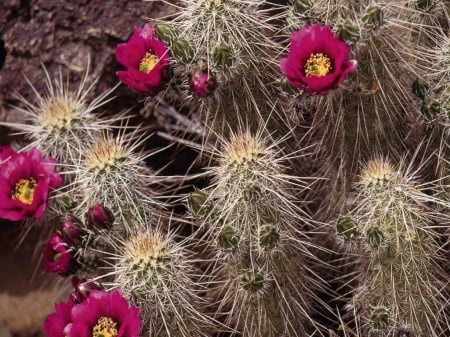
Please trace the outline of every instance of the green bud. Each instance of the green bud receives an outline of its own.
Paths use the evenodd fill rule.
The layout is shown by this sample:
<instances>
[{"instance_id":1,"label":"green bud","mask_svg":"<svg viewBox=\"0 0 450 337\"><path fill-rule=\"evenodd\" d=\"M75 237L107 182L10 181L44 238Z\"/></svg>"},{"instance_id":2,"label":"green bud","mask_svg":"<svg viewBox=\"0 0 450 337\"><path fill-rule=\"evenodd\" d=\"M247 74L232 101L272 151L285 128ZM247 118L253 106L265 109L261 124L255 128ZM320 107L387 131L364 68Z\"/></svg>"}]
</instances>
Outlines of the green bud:
<instances>
[{"instance_id":1,"label":"green bud","mask_svg":"<svg viewBox=\"0 0 450 337\"><path fill-rule=\"evenodd\" d=\"M208 195L200 191L195 191L191 193L190 194L188 198L188 205L189 209L193 214L197 216L202 217L206 216L211 210L213 205L212 204L211 200L208 199Z\"/></svg>"},{"instance_id":2,"label":"green bud","mask_svg":"<svg viewBox=\"0 0 450 337\"><path fill-rule=\"evenodd\" d=\"M414 95L423 100L425 100L430 88L429 84L424 80L417 78L414 82L412 88Z\"/></svg>"},{"instance_id":3,"label":"green bud","mask_svg":"<svg viewBox=\"0 0 450 337\"><path fill-rule=\"evenodd\" d=\"M288 79L284 77L279 80L280 85L283 91L290 95L299 95L302 91L299 89L294 87L289 83Z\"/></svg>"},{"instance_id":4,"label":"green bud","mask_svg":"<svg viewBox=\"0 0 450 337\"><path fill-rule=\"evenodd\" d=\"M244 289L249 291L256 292L264 288L264 276L261 274L252 270L248 270L243 273L243 274L241 278L241 284Z\"/></svg>"},{"instance_id":5,"label":"green bud","mask_svg":"<svg viewBox=\"0 0 450 337\"><path fill-rule=\"evenodd\" d=\"M347 21L342 21L337 24L336 27L336 34L339 38L348 43L354 43L358 41L360 37L360 32L359 27L355 26L350 20L345 20Z\"/></svg>"},{"instance_id":6,"label":"green bud","mask_svg":"<svg viewBox=\"0 0 450 337\"><path fill-rule=\"evenodd\" d=\"M176 37L176 32L173 26L169 24L163 23L159 24L158 23L155 30L156 32L156 36L160 39L168 43L171 43Z\"/></svg>"},{"instance_id":7,"label":"green bud","mask_svg":"<svg viewBox=\"0 0 450 337\"><path fill-rule=\"evenodd\" d=\"M68 212L73 210L76 206L77 205L75 200L66 195L63 195L57 199L60 204L65 212Z\"/></svg>"},{"instance_id":8,"label":"green bud","mask_svg":"<svg viewBox=\"0 0 450 337\"><path fill-rule=\"evenodd\" d=\"M423 11L428 11L432 9L434 5L435 5L434 0L417 0L415 4L416 9Z\"/></svg>"},{"instance_id":9,"label":"green bud","mask_svg":"<svg viewBox=\"0 0 450 337\"><path fill-rule=\"evenodd\" d=\"M274 226L270 225L267 225L261 228L259 241L261 246L268 249L271 249L277 246L279 242L280 238L280 234L279 233Z\"/></svg>"},{"instance_id":10,"label":"green bud","mask_svg":"<svg viewBox=\"0 0 450 337\"><path fill-rule=\"evenodd\" d=\"M311 0L293 0L293 7L295 12L300 14L304 14L304 13L312 8L312 4Z\"/></svg>"},{"instance_id":11,"label":"green bud","mask_svg":"<svg viewBox=\"0 0 450 337\"><path fill-rule=\"evenodd\" d=\"M216 67L226 69L230 67L233 63L233 54L230 46L225 45L221 45L217 47L216 47L213 53L213 60Z\"/></svg>"},{"instance_id":12,"label":"green bud","mask_svg":"<svg viewBox=\"0 0 450 337\"><path fill-rule=\"evenodd\" d=\"M366 27L375 29L380 27L384 22L384 14L383 10L379 7L374 5L375 6L370 6L366 8L365 12L362 17L361 20Z\"/></svg>"},{"instance_id":13,"label":"green bud","mask_svg":"<svg viewBox=\"0 0 450 337\"><path fill-rule=\"evenodd\" d=\"M386 308L382 307L375 307L372 311L369 318L369 322L372 328L376 330L385 330L387 327L389 323L389 314Z\"/></svg>"},{"instance_id":14,"label":"green bud","mask_svg":"<svg viewBox=\"0 0 450 337\"><path fill-rule=\"evenodd\" d=\"M277 225L279 222L279 215L278 211L270 207L268 207L264 209L261 215L261 217L262 221L266 224Z\"/></svg>"},{"instance_id":15,"label":"green bud","mask_svg":"<svg viewBox=\"0 0 450 337\"><path fill-rule=\"evenodd\" d=\"M439 114L441 110L441 106L440 102L434 99L427 99L422 102L420 109L420 110L422 114L425 118L426 119L430 121L435 119Z\"/></svg>"},{"instance_id":16,"label":"green bud","mask_svg":"<svg viewBox=\"0 0 450 337\"><path fill-rule=\"evenodd\" d=\"M259 200L261 196L261 191L260 187L253 183L249 183L244 189L243 192L243 197L244 201L249 202L253 202Z\"/></svg>"},{"instance_id":17,"label":"green bud","mask_svg":"<svg viewBox=\"0 0 450 337\"><path fill-rule=\"evenodd\" d=\"M380 228L376 226L373 226L368 229L366 233L366 240L368 244L374 247L379 247L381 243L382 243L384 239L384 235Z\"/></svg>"},{"instance_id":18,"label":"green bud","mask_svg":"<svg viewBox=\"0 0 450 337\"><path fill-rule=\"evenodd\" d=\"M234 228L230 226L225 226L222 230L218 236L218 246L223 249L225 250L229 250L233 251L237 248L239 241L239 237L236 232Z\"/></svg>"},{"instance_id":19,"label":"green bud","mask_svg":"<svg viewBox=\"0 0 450 337\"><path fill-rule=\"evenodd\" d=\"M358 234L358 230L357 225L355 221L349 217L343 217L338 220L336 227L337 228L337 232L347 240L351 240L355 239Z\"/></svg>"},{"instance_id":20,"label":"green bud","mask_svg":"<svg viewBox=\"0 0 450 337\"><path fill-rule=\"evenodd\" d=\"M184 39L178 39L173 42L172 48L172 52L175 58L182 63L188 63L192 61L194 57L195 53L194 49L193 49L188 41Z\"/></svg>"}]
</instances>

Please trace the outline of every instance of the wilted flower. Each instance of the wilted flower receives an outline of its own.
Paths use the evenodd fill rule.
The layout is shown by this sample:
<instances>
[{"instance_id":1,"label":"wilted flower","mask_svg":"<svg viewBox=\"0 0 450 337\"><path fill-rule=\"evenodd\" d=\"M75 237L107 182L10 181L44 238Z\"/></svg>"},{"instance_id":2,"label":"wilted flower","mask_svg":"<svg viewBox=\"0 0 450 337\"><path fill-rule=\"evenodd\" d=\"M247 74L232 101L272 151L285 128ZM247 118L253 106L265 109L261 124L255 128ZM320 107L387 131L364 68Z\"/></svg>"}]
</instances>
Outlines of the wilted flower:
<instances>
[{"instance_id":1,"label":"wilted flower","mask_svg":"<svg viewBox=\"0 0 450 337\"><path fill-rule=\"evenodd\" d=\"M164 71L169 61L169 54L168 49L165 43L156 37L155 30L152 25L146 24L142 29L136 27L133 34L126 43L122 43L117 46L115 51L118 62L125 66L127 70L117 71L116 73L120 80L138 93L148 93L156 89L160 86Z\"/></svg>"},{"instance_id":2,"label":"wilted flower","mask_svg":"<svg viewBox=\"0 0 450 337\"><path fill-rule=\"evenodd\" d=\"M93 290L87 299L73 307L71 311L71 317L72 323L67 330L67 337L97 337L101 336L120 337L135 337L139 335L141 325L138 307L130 306L127 301L121 294L119 290L108 292L104 290Z\"/></svg>"},{"instance_id":3,"label":"wilted flower","mask_svg":"<svg viewBox=\"0 0 450 337\"><path fill-rule=\"evenodd\" d=\"M39 150L33 149L27 152L23 152L17 153L12 150L4 147L0 152L0 218L16 221L31 217L37 218L41 217L46 208L49 191L61 185L62 181L61 175L55 171L56 158L43 159L42 154Z\"/></svg>"},{"instance_id":4,"label":"wilted flower","mask_svg":"<svg viewBox=\"0 0 450 337\"><path fill-rule=\"evenodd\" d=\"M356 60L347 60L350 52L350 47L344 42L335 36L329 27L316 24L311 25L307 25L297 31L292 33L290 37L291 44L287 58L282 59L280 63L281 70L287 78L290 84L294 87L303 89L312 94L324 95L336 88L345 79L346 75L356 70L357 64Z\"/></svg>"},{"instance_id":5,"label":"wilted flower","mask_svg":"<svg viewBox=\"0 0 450 337\"><path fill-rule=\"evenodd\" d=\"M70 296L67 303L62 302L55 305L55 312L47 316L44 322L43 327L47 337L68 337L68 328L70 327L71 319L71 310L74 305Z\"/></svg>"},{"instance_id":6,"label":"wilted flower","mask_svg":"<svg viewBox=\"0 0 450 337\"><path fill-rule=\"evenodd\" d=\"M201 97L205 97L215 90L217 83L216 79L213 74L209 73L208 70L200 69L194 69L189 75L189 86L192 91L197 95Z\"/></svg>"},{"instance_id":7,"label":"wilted flower","mask_svg":"<svg viewBox=\"0 0 450 337\"><path fill-rule=\"evenodd\" d=\"M114 221L114 217L112 211L101 204L97 203L91 206L86 214L86 220L88 224L91 228L100 229L108 229L112 225Z\"/></svg>"},{"instance_id":8,"label":"wilted flower","mask_svg":"<svg viewBox=\"0 0 450 337\"><path fill-rule=\"evenodd\" d=\"M71 270L74 265L74 259L67 242L58 234L54 232L49 240L45 245L43 251L43 268L46 272L51 273L56 273L64 276L68 274Z\"/></svg>"}]
</instances>

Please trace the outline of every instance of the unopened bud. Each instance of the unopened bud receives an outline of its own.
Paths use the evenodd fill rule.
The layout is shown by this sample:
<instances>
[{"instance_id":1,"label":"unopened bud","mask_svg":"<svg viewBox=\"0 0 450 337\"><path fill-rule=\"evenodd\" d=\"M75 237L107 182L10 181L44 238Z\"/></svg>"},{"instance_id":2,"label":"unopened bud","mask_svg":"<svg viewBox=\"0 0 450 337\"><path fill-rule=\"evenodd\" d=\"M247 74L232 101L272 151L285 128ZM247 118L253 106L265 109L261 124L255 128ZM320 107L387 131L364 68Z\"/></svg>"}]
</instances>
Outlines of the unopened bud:
<instances>
[{"instance_id":1,"label":"unopened bud","mask_svg":"<svg viewBox=\"0 0 450 337\"><path fill-rule=\"evenodd\" d=\"M423 100L425 100L430 88L429 84L424 80L422 79L417 78L414 82L412 88L414 95Z\"/></svg>"},{"instance_id":2,"label":"unopened bud","mask_svg":"<svg viewBox=\"0 0 450 337\"><path fill-rule=\"evenodd\" d=\"M357 225L355 221L349 217L343 217L338 220L338 221L336 226L337 232L347 240L351 240L355 239L358 234L358 230Z\"/></svg>"},{"instance_id":3,"label":"unopened bud","mask_svg":"<svg viewBox=\"0 0 450 337\"><path fill-rule=\"evenodd\" d=\"M72 214L71 213L67 213L67 214L64 221L61 225L61 230L62 236L66 241L69 245L74 245L78 242L81 237L82 233L81 228L81 221Z\"/></svg>"},{"instance_id":4,"label":"unopened bud","mask_svg":"<svg viewBox=\"0 0 450 337\"><path fill-rule=\"evenodd\" d=\"M277 246L279 242L280 238L280 234L276 229L275 227L271 225L267 225L267 226L262 227L260 233L260 245L265 248L271 249Z\"/></svg>"},{"instance_id":5,"label":"unopened bud","mask_svg":"<svg viewBox=\"0 0 450 337\"><path fill-rule=\"evenodd\" d=\"M379 7L375 5L366 8L365 12L362 17L361 20L366 27L375 29L380 27L384 22L384 14L383 10Z\"/></svg>"},{"instance_id":6,"label":"unopened bud","mask_svg":"<svg viewBox=\"0 0 450 337\"><path fill-rule=\"evenodd\" d=\"M206 70L198 69L194 69L189 75L189 86L193 93L201 97L205 97L211 93L216 89L217 85L217 81L214 75Z\"/></svg>"},{"instance_id":7,"label":"unopened bud","mask_svg":"<svg viewBox=\"0 0 450 337\"><path fill-rule=\"evenodd\" d=\"M190 63L193 59L195 54L194 49L193 49L188 41L184 39L178 39L173 42L172 49L173 56L180 62L185 64Z\"/></svg>"},{"instance_id":8,"label":"unopened bud","mask_svg":"<svg viewBox=\"0 0 450 337\"><path fill-rule=\"evenodd\" d=\"M226 45L222 45L215 48L213 55L213 60L216 67L226 69L230 67L233 63L233 55L232 51L230 47Z\"/></svg>"},{"instance_id":9,"label":"unopened bud","mask_svg":"<svg viewBox=\"0 0 450 337\"><path fill-rule=\"evenodd\" d=\"M211 200L208 199L208 195L200 191L195 191L191 193L190 194L188 198L188 205L189 209L193 214L197 216L202 217L206 216L210 211L212 208L212 204Z\"/></svg>"},{"instance_id":10,"label":"unopened bud","mask_svg":"<svg viewBox=\"0 0 450 337\"><path fill-rule=\"evenodd\" d=\"M360 32L359 27L353 24L350 20L346 20L346 21L339 22L336 26L336 33L339 38L348 43L354 43L358 41L360 37Z\"/></svg>"},{"instance_id":11,"label":"unopened bud","mask_svg":"<svg viewBox=\"0 0 450 337\"><path fill-rule=\"evenodd\" d=\"M380 228L376 226L373 226L368 229L366 233L366 240L368 244L374 247L379 247L381 243L382 243L384 239L384 235Z\"/></svg>"},{"instance_id":12,"label":"unopened bud","mask_svg":"<svg viewBox=\"0 0 450 337\"><path fill-rule=\"evenodd\" d=\"M377 307L372 310L372 311L369 318L369 322L372 328L376 330L385 330L387 327L389 323L389 314L386 308L382 307Z\"/></svg>"},{"instance_id":13,"label":"unopened bud","mask_svg":"<svg viewBox=\"0 0 450 337\"><path fill-rule=\"evenodd\" d=\"M243 193L243 197L244 201L249 202L253 202L259 200L261 196L261 188L257 185L253 183L250 183L244 188Z\"/></svg>"},{"instance_id":14,"label":"unopened bud","mask_svg":"<svg viewBox=\"0 0 450 337\"><path fill-rule=\"evenodd\" d=\"M422 102L420 109L420 110L422 114L426 119L430 121L435 119L439 114L441 110L441 106L440 102L434 99L427 99Z\"/></svg>"},{"instance_id":15,"label":"unopened bud","mask_svg":"<svg viewBox=\"0 0 450 337\"><path fill-rule=\"evenodd\" d=\"M156 25L156 29L155 29L157 37L162 40L168 43L171 43L176 37L176 32L173 26L169 24L163 23L161 23Z\"/></svg>"},{"instance_id":16,"label":"unopened bud","mask_svg":"<svg viewBox=\"0 0 450 337\"><path fill-rule=\"evenodd\" d=\"M234 228L230 226L225 226L222 230L218 236L218 246L223 249L226 250L233 251L238 247L239 239L239 238Z\"/></svg>"},{"instance_id":17,"label":"unopened bud","mask_svg":"<svg viewBox=\"0 0 450 337\"><path fill-rule=\"evenodd\" d=\"M249 291L256 292L264 288L264 276L260 273L252 270L248 270L243 273L243 274L241 278L241 284L244 289Z\"/></svg>"},{"instance_id":18,"label":"unopened bud","mask_svg":"<svg viewBox=\"0 0 450 337\"><path fill-rule=\"evenodd\" d=\"M112 225L114 221L114 216L111 210L105 207L101 203L97 203L91 206L86 214L86 220L89 226L89 227L97 229L109 229Z\"/></svg>"},{"instance_id":19,"label":"unopened bud","mask_svg":"<svg viewBox=\"0 0 450 337\"><path fill-rule=\"evenodd\" d=\"M77 304L83 302L89 295L92 290L98 290L103 289L96 283L91 281L87 281L84 279L79 279L78 277L74 276L73 276L71 281L73 288L72 299L75 304Z\"/></svg>"}]
</instances>

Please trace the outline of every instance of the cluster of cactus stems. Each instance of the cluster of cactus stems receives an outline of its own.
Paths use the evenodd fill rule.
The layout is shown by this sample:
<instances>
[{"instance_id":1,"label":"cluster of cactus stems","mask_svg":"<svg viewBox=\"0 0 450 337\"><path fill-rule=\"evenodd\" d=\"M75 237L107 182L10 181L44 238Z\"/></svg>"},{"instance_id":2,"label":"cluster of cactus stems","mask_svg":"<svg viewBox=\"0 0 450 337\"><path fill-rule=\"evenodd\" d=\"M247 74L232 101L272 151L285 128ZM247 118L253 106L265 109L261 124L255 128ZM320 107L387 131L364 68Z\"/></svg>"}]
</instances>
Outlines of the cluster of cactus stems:
<instances>
[{"instance_id":1,"label":"cluster of cactus stems","mask_svg":"<svg viewBox=\"0 0 450 337\"><path fill-rule=\"evenodd\" d=\"M44 257L55 250L54 261L47 261L44 270L65 275L74 274L109 289L117 289L140 311L142 336L165 336L172 337L238 335L244 337L314 336L379 337L444 337L450 334L449 271L450 193L450 5L444 0L394 0L390 1L306 0L279 1L251 0L184 0L163 2L176 8L170 17L151 19L157 38L168 47L169 63L162 76L164 84L146 96L146 105L170 103L176 120L165 136L198 150L203 173L184 172L182 177L162 177L145 163L156 151L148 149L153 136L141 125L130 127L128 112L113 117L98 111L112 99L113 88L89 102L88 97L95 84L88 81L88 70L74 92L65 84L62 74L54 81L44 68L47 92L39 93L30 82L37 99L33 103L18 94L18 111L24 114L24 123L2 123L25 137L22 151L37 148L47 157L56 158L65 183L52 193L44 219L59 218L70 212L44 249ZM357 68L323 92L299 85L288 76L279 61L289 53L294 34L314 25L328 27L342 46L349 47ZM335 72L338 61L323 54L316 46L300 72ZM146 52L138 71L145 74L159 56ZM182 179L183 193L163 187L163 180ZM54 264L63 256L73 262L68 269ZM184 212L178 207L158 200L183 200ZM192 124L201 126L192 139ZM191 183L201 176L201 187ZM187 117L175 111L189 111Z\"/></svg>"}]
</instances>

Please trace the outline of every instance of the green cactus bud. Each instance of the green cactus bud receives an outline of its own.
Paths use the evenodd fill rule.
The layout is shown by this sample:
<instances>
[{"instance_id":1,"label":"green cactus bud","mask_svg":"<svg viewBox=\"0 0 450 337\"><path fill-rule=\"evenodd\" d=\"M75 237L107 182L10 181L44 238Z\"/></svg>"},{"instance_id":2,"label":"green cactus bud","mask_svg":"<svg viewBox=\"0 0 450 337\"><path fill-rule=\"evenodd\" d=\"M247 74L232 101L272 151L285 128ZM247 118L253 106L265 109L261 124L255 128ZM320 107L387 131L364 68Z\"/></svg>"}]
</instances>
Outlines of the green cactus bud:
<instances>
[{"instance_id":1,"label":"green cactus bud","mask_svg":"<svg viewBox=\"0 0 450 337\"><path fill-rule=\"evenodd\" d=\"M424 80L418 78L414 81L412 89L414 95L423 100L425 100L430 88L429 84Z\"/></svg>"},{"instance_id":2,"label":"green cactus bud","mask_svg":"<svg viewBox=\"0 0 450 337\"><path fill-rule=\"evenodd\" d=\"M349 217L343 217L338 220L336 227L337 228L337 232L347 240L353 240L358 234L358 230L357 225L355 221Z\"/></svg>"},{"instance_id":3,"label":"green cactus bud","mask_svg":"<svg viewBox=\"0 0 450 337\"><path fill-rule=\"evenodd\" d=\"M415 4L416 9L423 11L425 11L425 12L430 10L434 7L435 3L434 0L417 0Z\"/></svg>"},{"instance_id":4,"label":"green cactus bud","mask_svg":"<svg viewBox=\"0 0 450 337\"><path fill-rule=\"evenodd\" d=\"M350 20L346 20L346 21L339 22L336 26L336 33L338 37L346 42L351 44L356 42L359 40L360 36L360 32L359 27L355 26Z\"/></svg>"},{"instance_id":5,"label":"green cactus bud","mask_svg":"<svg viewBox=\"0 0 450 337\"><path fill-rule=\"evenodd\" d=\"M243 197L244 201L249 202L253 202L259 200L261 196L261 188L257 185L253 183L250 183L244 188L243 193Z\"/></svg>"},{"instance_id":6,"label":"green cactus bud","mask_svg":"<svg viewBox=\"0 0 450 337\"><path fill-rule=\"evenodd\" d=\"M206 216L211 210L213 205L210 199L208 199L208 195L200 191L193 191L195 192L191 192L188 198L188 205L189 209L193 214L197 216L202 217Z\"/></svg>"},{"instance_id":7,"label":"green cactus bud","mask_svg":"<svg viewBox=\"0 0 450 337\"><path fill-rule=\"evenodd\" d=\"M234 228L230 226L225 226L222 230L218 236L218 246L223 249L225 250L229 250L233 251L237 248L239 241L239 237L236 232Z\"/></svg>"},{"instance_id":8,"label":"green cactus bud","mask_svg":"<svg viewBox=\"0 0 450 337\"><path fill-rule=\"evenodd\" d=\"M219 68L226 69L230 67L233 63L233 54L230 46L225 45L221 45L217 47L216 47L213 53L213 59L215 66Z\"/></svg>"},{"instance_id":9,"label":"green cactus bud","mask_svg":"<svg viewBox=\"0 0 450 337\"><path fill-rule=\"evenodd\" d=\"M389 314L386 308L382 307L375 307L372 311L369 318L369 322L371 326L374 330L382 330L386 329L389 323Z\"/></svg>"},{"instance_id":10,"label":"green cactus bud","mask_svg":"<svg viewBox=\"0 0 450 337\"><path fill-rule=\"evenodd\" d=\"M243 275L241 277L241 284L244 289L249 291L256 292L264 288L264 276L261 274L252 270L246 270L248 271L244 271Z\"/></svg>"},{"instance_id":11,"label":"green cactus bud","mask_svg":"<svg viewBox=\"0 0 450 337\"><path fill-rule=\"evenodd\" d=\"M384 239L384 235L380 228L376 226L373 226L368 229L366 233L366 240L368 244L374 247L379 247L381 243L382 243Z\"/></svg>"},{"instance_id":12,"label":"green cactus bud","mask_svg":"<svg viewBox=\"0 0 450 337\"><path fill-rule=\"evenodd\" d=\"M312 7L312 2L309 0L294 0L293 3L293 7L295 12L301 14L302 14L311 9Z\"/></svg>"},{"instance_id":13,"label":"green cactus bud","mask_svg":"<svg viewBox=\"0 0 450 337\"><path fill-rule=\"evenodd\" d=\"M380 7L376 6L370 6L366 8L365 12L361 18L361 20L366 27L374 29L378 28L383 24L384 20L384 13L382 9Z\"/></svg>"},{"instance_id":14,"label":"green cactus bud","mask_svg":"<svg viewBox=\"0 0 450 337\"><path fill-rule=\"evenodd\" d=\"M271 249L277 246L279 242L280 238L280 234L273 225L267 225L263 227L262 226L260 233L259 241L261 246L268 249Z\"/></svg>"},{"instance_id":15,"label":"green cactus bud","mask_svg":"<svg viewBox=\"0 0 450 337\"><path fill-rule=\"evenodd\" d=\"M193 60L195 53L194 49L193 49L188 41L184 39L178 39L173 42L172 49L173 56L179 61L184 64L189 63Z\"/></svg>"},{"instance_id":16,"label":"green cactus bud","mask_svg":"<svg viewBox=\"0 0 450 337\"><path fill-rule=\"evenodd\" d=\"M270 207L268 207L264 209L261 215L261 217L262 221L266 224L277 225L279 222L279 212L276 210Z\"/></svg>"},{"instance_id":17,"label":"green cactus bud","mask_svg":"<svg viewBox=\"0 0 450 337\"><path fill-rule=\"evenodd\" d=\"M430 121L435 119L439 114L441 110L441 106L440 102L434 99L427 99L422 102L420 109L420 110L422 114L425 118L426 119Z\"/></svg>"},{"instance_id":18,"label":"green cactus bud","mask_svg":"<svg viewBox=\"0 0 450 337\"><path fill-rule=\"evenodd\" d=\"M299 89L292 86L291 85L288 80L287 78L283 78L279 80L280 85L283 91L290 95L291 95L295 96L300 94L302 91Z\"/></svg>"},{"instance_id":19,"label":"green cactus bud","mask_svg":"<svg viewBox=\"0 0 450 337\"><path fill-rule=\"evenodd\" d=\"M169 24L163 23L159 23L161 24L157 24L155 31L158 38L168 43L171 43L176 37L176 32L173 26Z\"/></svg>"}]
</instances>

